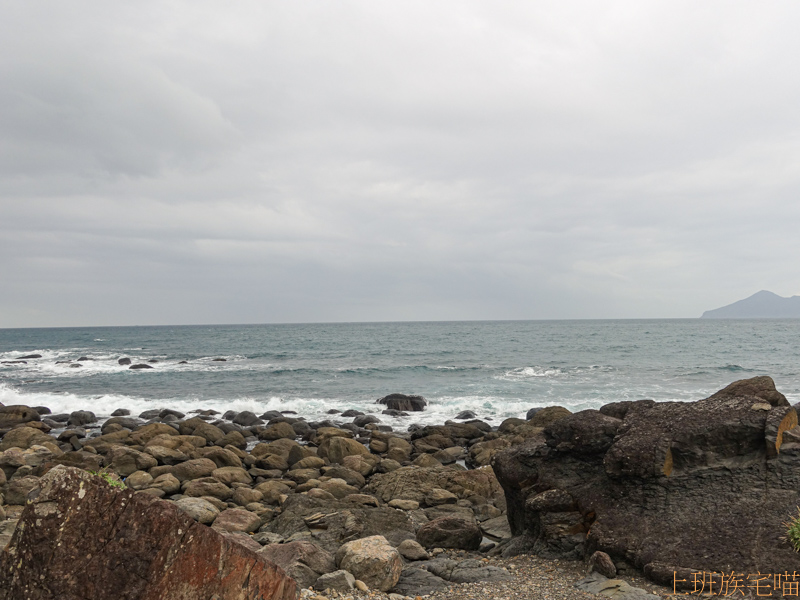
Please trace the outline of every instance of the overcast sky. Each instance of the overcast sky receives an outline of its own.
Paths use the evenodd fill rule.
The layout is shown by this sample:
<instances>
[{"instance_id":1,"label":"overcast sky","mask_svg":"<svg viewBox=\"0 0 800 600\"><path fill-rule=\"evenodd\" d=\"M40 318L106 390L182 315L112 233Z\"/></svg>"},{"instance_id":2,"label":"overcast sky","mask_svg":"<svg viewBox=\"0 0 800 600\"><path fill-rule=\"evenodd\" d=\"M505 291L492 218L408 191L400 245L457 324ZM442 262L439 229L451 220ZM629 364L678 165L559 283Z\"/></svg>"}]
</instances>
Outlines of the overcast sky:
<instances>
[{"instance_id":1,"label":"overcast sky","mask_svg":"<svg viewBox=\"0 0 800 600\"><path fill-rule=\"evenodd\" d=\"M787 297L800 292L800 6L797 2L596 1L547 3L447 1L138 2L30 1L0 3L0 327L41 326L409 320L693 317L766 288Z\"/></svg>"}]
</instances>

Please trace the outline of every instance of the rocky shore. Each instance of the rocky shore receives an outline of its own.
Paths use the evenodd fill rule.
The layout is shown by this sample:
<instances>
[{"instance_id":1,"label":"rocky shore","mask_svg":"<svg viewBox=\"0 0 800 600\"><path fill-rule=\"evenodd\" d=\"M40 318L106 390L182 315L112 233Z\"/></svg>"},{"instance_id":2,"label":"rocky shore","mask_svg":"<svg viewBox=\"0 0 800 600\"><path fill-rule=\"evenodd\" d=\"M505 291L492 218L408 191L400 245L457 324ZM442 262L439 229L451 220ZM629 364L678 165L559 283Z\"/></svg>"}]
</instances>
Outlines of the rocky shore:
<instances>
[{"instance_id":1,"label":"rocky shore","mask_svg":"<svg viewBox=\"0 0 800 600\"><path fill-rule=\"evenodd\" d=\"M392 430L392 414L424 409L424 398L394 394L378 401L374 415L349 410L317 423L292 414L216 413L199 409L189 415L163 408L132 416L123 408L102 422L91 410L53 416L46 407L0 406L0 547L4 547L0 569L0 598L16 598L10 590L38 590L36 598L69 597L69 588L112 577L142 591L124 597L155 597L176 587L183 564L216 563L228 582L216 598L293 597L297 588L304 597L381 595L436 598L511 597L522 589L541 588L538 597L586 598L573 584L591 570L581 589L611 597L652 598L671 592L674 579L691 579L691 570L783 569L795 554L780 538L781 524L799 502L794 464L800 452L796 413L767 376L736 383L708 399L694 403L621 403L573 414L560 406L531 410L525 419L507 419L497 427L463 414L441 425ZM709 523L740 518L744 534L722 529L737 546L726 554L713 534L688 516L693 501ZM645 574L665 588L649 586L656 596L614 579L620 572L627 579ZM207 598L213 578L198 583L188 571L182 585L207 590L186 598ZM58 593L38 588L58 577L74 581ZM76 552L51 549L53 539L70 537ZM119 590L106 586L88 598L120 597ZM127 580L118 573L133 558L139 566ZM716 515L706 496L714 494L724 514ZM232 586L247 593L225 596Z\"/></svg>"}]
</instances>

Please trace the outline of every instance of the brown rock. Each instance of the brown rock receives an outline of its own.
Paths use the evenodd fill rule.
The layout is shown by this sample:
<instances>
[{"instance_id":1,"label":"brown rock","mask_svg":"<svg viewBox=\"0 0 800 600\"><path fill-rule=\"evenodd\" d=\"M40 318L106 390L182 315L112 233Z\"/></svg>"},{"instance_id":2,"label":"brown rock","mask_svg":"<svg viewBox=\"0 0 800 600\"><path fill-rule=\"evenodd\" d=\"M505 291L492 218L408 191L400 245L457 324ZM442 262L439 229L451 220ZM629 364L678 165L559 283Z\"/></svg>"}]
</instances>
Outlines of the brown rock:
<instances>
[{"instance_id":1,"label":"brown rock","mask_svg":"<svg viewBox=\"0 0 800 600\"><path fill-rule=\"evenodd\" d=\"M417 532L417 539L422 546L429 548L435 547L446 548L454 548L466 550L476 550L481 546L482 534L480 529L476 523L457 517L444 516L433 520L421 526Z\"/></svg>"},{"instance_id":2,"label":"brown rock","mask_svg":"<svg viewBox=\"0 0 800 600\"><path fill-rule=\"evenodd\" d=\"M296 433L290 424L283 422L279 422L271 425L259 433L258 437L262 440L268 440L289 439L293 440L297 437Z\"/></svg>"},{"instance_id":3,"label":"brown rock","mask_svg":"<svg viewBox=\"0 0 800 600\"><path fill-rule=\"evenodd\" d=\"M22 405L12 405L10 406L4 406L0 407L0 428L4 428L13 427L17 425L31 421L40 421L41 417L37 411L30 407Z\"/></svg>"},{"instance_id":4,"label":"brown rock","mask_svg":"<svg viewBox=\"0 0 800 600\"><path fill-rule=\"evenodd\" d=\"M237 431L230 431L221 439L215 444L222 447L229 446L243 450L247 447L247 443L241 432Z\"/></svg>"},{"instance_id":5,"label":"brown rock","mask_svg":"<svg viewBox=\"0 0 800 600\"><path fill-rule=\"evenodd\" d=\"M158 465L156 459L148 454L123 446L113 446L110 452L110 468L121 476L126 477L134 472L138 470L147 470Z\"/></svg>"},{"instance_id":6,"label":"brown rock","mask_svg":"<svg viewBox=\"0 0 800 600\"><path fill-rule=\"evenodd\" d=\"M601 551L595 551L591 556L589 560L588 569L589 572L597 572L610 579L615 577L617 572L616 567L608 554Z\"/></svg>"},{"instance_id":7,"label":"brown rock","mask_svg":"<svg viewBox=\"0 0 800 600\"><path fill-rule=\"evenodd\" d=\"M196 451L197 458L206 458L211 460L219 467L225 467L229 466L236 467L242 467L242 460L234 451L220 447L213 446L211 447L201 448Z\"/></svg>"},{"instance_id":8,"label":"brown rock","mask_svg":"<svg viewBox=\"0 0 800 600\"><path fill-rule=\"evenodd\" d=\"M342 437L331 437L324 441L318 448L318 453L320 457L329 459L331 463L336 463L341 464L345 456L358 455L366 455L370 454L369 450L362 444L356 440Z\"/></svg>"},{"instance_id":9,"label":"brown rock","mask_svg":"<svg viewBox=\"0 0 800 600\"><path fill-rule=\"evenodd\" d=\"M398 551L389 544L385 537L378 535L355 540L345 544L336 552L336 562L338 567L347 571L371 588L386 592L391 589L398 581L402 570L402 559Z\"/></svg>"},{"instance_id":10,"label":"brown rock","mask_svg":"<svg viewBox=\"0 0 800 600\"><path fill-rule=\"evenodd\" d=\"M39 600L101 600L124 597L133 600L154 600L164 598L180 598L184 600L206 600L213 597L223 600L265 599L295 600L296 585L280 569L239 544L233 543L210 528L198 524L172 504L141 493L111 487L102 479L79 470L58 466L44 476L40 495L23 511L18 528L0 563L0 600L31 598Z\"/></svg>"},{"instance_id":11,"label":"brown rock","mask_svg":"<svg viewBox=\"0 0 800 600\"><path fill-rule=\"evenodd\" d=\"M24 426L15 428L5 434L0 442L0 451L4 451L11 448L18 448L25 449L29 448L33 445L43 445L44 443L53 444L55 440L50 436L42 432L35 428Z\"/></svg>"},{"instance_id":12,"label":"brown rock","mask_svg":"<svg viewBox=\"0 0 800 600\"><path fill-rule=\"evenodd\" d=\"M11 479L8 483L5 492L5 503L11 505L25 505L31 491L38 487L40 479L34 476L26 476L21 478Z\"/></svg>"},{"instance_id":13,"label":"brown rock","mask_svg":"<svg viewBox=\"0 0 800 600\"><path fill-rule=\"evenodd\" d=\"M229 486L235 482L250 484L252 479L245 469L238 467L223 467L214 470L211 475L219 481Z\"/></svg>"},{"instance_id":14,"label":"brown rock","mask_svg":"<svg viewBox=\"0 0 800 600\"><path fill-rule=\"evenodd\" d=\"M183 485L183 495L191 497L200 497L209 496L217 498L224 501L230 498L233 492L229 487L213 478L209 477L189 481Z\"/></svg>"},{"instance_id":15,"label":"brown rock","mask_svg":"<svg viewBox=\"0 0 800 600\"><path fill-rule=\"evenodd\" d=\"M144 445L149 441L159 435L170 435L172 436L179 435L179 431L172 427L163 423L154 423L142 426L130 435L130 442L136 445Z\"/></svg>"},{"instance_id":16,"label":"brown rock","mask_svg":"<svg viewBox=\"0 0 800 600\"><path fill-rule=\"evenodd\" d=\"M180 491L181 485L179 480L175 476L170 473L158 475L148 487L162 490L167 495L171 495Z\"/></svg>"},{"instance_id":17,"label":"brown rock","mask_svg":"<svg viewBox=\"0 0 800 600\"><path fill-rule=\"evenodd\" d=\"M261 526L261 519L254 513L247 510L233 508L235 509L227 509L223 511L216 517L213 527L217 529L232 532L245 532L247 533L256 531Z\"/></svg>"},{"instance_id":18,"label":"brown rock","mask_svg":"<svg viewBox=\"0 0 800 600\"><path fill-rule=\"evenodd\" d=\"M207 458L200 458L187 461L179 464L172 467L171 472L178 480L182 482L187 480L191 480L209 476L217 469L217 465L211 460Z\"/></svg>"},{"instance_id":19,"label":"brown rock","mask_svg":"<svg viewBox=\"0 0 800 600\"><path fill-rule=\"evenodd\" d=\"M262 548L258 553L263 558L281 567L286 573L297 581L299 587L307 588L312 586L320 575L336 570L336 564L332 555L309 541L296 541L283 544L270 544Z\"/></svg>"}]
</instances>

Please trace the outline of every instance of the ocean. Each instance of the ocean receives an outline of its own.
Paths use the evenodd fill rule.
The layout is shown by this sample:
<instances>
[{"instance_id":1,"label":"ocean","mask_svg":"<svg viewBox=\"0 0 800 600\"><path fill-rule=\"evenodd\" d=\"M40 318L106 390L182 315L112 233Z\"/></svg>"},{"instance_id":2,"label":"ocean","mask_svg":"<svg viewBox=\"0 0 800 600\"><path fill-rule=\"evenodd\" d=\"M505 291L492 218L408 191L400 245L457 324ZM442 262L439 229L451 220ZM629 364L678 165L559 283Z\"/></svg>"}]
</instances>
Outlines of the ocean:
<instances>
[{"instance_id":1,"label":"ocean","mask_svg":"<svg viewBox=\"0 0 800 600\"><path fill-rule=\"evenodd\" d=\"M599 407L608 402L645 398L685 401L704 398L735 380L766 374L772 376L779 390L793 403L800 401L800 320L631 320L432 322L0 329L0 403L48 407L56 414L85 408L105 417L118 408L128 408L135 414L151 408L171 408L186 412L199 409L250 410L259 415L268 410L294 411L310 420L329 418L329 409L381 412L375 400L393 392L422 395L430 402L427 411L400 418L382 417L386 423L402 429L412 423L439 424L467 409L495 425L507 417L523 417L530 407L560 405L573 411ZM130 357L134 364L154 360L152 369L134 370L118 364L119 357ZM29 354L43 355L24 364L3 364Z\"/></svg>"}]
</instances>

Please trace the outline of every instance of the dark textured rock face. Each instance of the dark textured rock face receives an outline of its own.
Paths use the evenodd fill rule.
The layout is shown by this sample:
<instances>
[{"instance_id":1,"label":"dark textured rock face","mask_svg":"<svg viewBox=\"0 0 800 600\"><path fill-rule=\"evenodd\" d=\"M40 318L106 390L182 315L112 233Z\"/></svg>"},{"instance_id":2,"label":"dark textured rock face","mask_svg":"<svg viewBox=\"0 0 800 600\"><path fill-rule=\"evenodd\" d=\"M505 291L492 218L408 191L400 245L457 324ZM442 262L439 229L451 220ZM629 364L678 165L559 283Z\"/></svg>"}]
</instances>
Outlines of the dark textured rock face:
<instances>
[{"instance_id":1,"label":"dark textured rock face","mask_svg":"<svg viewBox=\"0 0 800 600\"><path fill-rule=\"evenodd\" d=\"M296 584L278 567L185 515L172 504L145 494L111 487L101 478L73 468L57 466L42 477L40 493L24 510L15 533L0 559L0 600L101 600L108 599L153 600L166 598L235 600L258 599L295 600Z\"/></svg>"},{"instance_id":2,"label":"dark textured rock face","mask_svg":"<svg viewBox=\"0 0 800 600\"><path fill-rule=\"evenodd\" d=\"M544 429L543 435L496 454L493 465L507 498L509 523L517 538L509 548L532 551L545 557L585 558L599 549L615 560L632 564L660 583L672 584L672 572L692 569L701 571L780 572L797 569L797 555L783 538L785 521L795 514L800 500L800 444L794 434L783 434L797 426L797 414L767 376L736 382L705 400L685 403L645 401L613 404L598 411L583 411L559 420Z\"/></svg>"},{"instance_id":3,"label":"dark textured rock face","mask_svg":"<svg viewBox=\"0 0 800 600\"><path fill-rule=\"evenodd\" d=\"M409 395L394 393L377 400L377 403L386 405L388 409L403 411L423 411L428 402L422 396L414 395Z\"/></svg>"}]
</instances>

